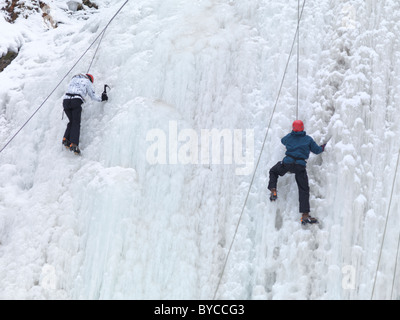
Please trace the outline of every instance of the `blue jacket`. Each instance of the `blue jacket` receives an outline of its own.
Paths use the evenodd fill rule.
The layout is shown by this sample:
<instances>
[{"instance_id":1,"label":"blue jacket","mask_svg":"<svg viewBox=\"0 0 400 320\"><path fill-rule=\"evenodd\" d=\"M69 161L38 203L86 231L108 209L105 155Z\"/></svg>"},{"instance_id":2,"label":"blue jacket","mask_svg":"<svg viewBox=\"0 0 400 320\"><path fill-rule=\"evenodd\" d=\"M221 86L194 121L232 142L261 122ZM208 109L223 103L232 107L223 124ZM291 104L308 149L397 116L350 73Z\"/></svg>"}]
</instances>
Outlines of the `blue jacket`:
<instances>
[{"instance_id":1,"label":"blue jacket","mask_svg":"<svg viewBox=\"0 0 400 320\"><path fill-rule=\"evenodd\" d=\"M301 165L306 166L306 162L305 160L309 158L310 152L317 154L323 153L323 148L317 145L315 141L311 137L307 135L305 131L297 132L293 131L281 139L282 144L286 146L286 156L283 160L284 163L289 164L294 162Z\"/></svg>"}]
</instances>

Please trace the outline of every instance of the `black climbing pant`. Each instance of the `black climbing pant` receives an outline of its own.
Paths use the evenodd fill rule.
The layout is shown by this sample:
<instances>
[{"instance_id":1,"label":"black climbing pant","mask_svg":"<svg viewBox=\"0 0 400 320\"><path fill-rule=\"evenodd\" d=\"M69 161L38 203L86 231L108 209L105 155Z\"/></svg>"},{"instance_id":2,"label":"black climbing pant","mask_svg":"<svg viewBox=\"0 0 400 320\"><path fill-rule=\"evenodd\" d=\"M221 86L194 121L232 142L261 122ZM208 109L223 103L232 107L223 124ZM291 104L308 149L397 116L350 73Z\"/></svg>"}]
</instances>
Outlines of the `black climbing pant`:
<instances>
[{"instance_id":1,"label":"black climbing pant","mask_svg":"<svg viewBox=\"0 0 400 320\"><path fill-rule=\"evenodd\" d=\"M68 140L72 143L79 145L81 118L82 107L83 101L78 98L73 99L63 99L63 105L64 111L67 116L69 120L64 136Z\"/></svg>"},{"instance_id":2,"label":"black climbing pant","mask_svg":"<svg viewBox=\"0 0 400 320\"><path fill-rule=\"evenodd\" d=\"M274 166L270 169L269 174L269 182L268 189L277 188L278 177L284 175L289 172L295 174L295 179L298 187L299 195L299 209L300 213L310 213L310 206L309 202L310 192L306 167L302 165L298 164L285 164L281 161Z\"/></svg>"}]
</instances>

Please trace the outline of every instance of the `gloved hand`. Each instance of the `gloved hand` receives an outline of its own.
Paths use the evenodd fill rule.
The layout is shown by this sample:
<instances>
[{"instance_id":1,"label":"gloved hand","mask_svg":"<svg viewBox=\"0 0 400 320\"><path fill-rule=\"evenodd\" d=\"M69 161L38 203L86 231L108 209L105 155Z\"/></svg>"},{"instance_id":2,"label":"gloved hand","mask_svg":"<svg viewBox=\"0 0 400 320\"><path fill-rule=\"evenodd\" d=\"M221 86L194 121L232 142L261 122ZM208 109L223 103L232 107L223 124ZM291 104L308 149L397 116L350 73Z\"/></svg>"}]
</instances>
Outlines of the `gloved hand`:
<instances>
[{"instance_id":1,"label":"gloved hand","mask_svg":"<svg viewBox=\"0 0 400 320\"><path fill-rule=\"evenodd\" d=\"M108 101L108 97L106 93L104 92L103 91L102 95L101 99L102 97L102 101Z\"/></svg>"},{"instance_id":2,"label":"gloved hand","mask_svg":"<svg viewBox=\"0 0 400 320\"><path fill-rule=\"evenodd\" d=\"M323 150L324 151L325 151L326 143L320 146Z\"/></svg>"}]
</instances>

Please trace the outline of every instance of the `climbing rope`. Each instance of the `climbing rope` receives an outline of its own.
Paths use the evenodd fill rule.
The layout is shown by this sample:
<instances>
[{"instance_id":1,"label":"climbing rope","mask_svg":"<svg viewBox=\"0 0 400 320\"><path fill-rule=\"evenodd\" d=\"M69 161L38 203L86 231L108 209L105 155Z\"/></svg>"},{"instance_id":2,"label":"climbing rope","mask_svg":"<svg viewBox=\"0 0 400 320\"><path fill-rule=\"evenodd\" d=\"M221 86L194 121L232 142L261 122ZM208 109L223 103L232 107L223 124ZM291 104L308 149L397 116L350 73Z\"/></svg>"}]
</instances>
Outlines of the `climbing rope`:
<instances>
[{"instance_id":1,"label":"climbing rope","mask_svg":"<svg viewBox=\"0 0 400 320\"><path fill-rule=\"evenodd\" d=\"M298 0L298 16L297 35L297 70L296 75L297 73L296 80L296 86L297 90L296 95L296 119L294 120L298 120L299 118L299 79L300 59L300 0Z\"/></svg>"},{"instance_id":2,"label":"climbing rope","mask_svg":"<svg viewBox=\"0 0 400 320\"><path fill-rule=\"evenodd\" d=\"M101 34L101 37L99 41L98 45L91 61L87 71L86 73L89 73L94 60L96 56L102 41L105 33L105 30L103 30Z\"/></svg>"},{"instance_id":3,"label":"climbing rope","mask_svg":"<svg viewBox=\"0 0 400 320\"><path fill-rule=\"evenodd\" d=\"M121 11L124 7L129 1L130 0L126 0L116 13L114 15L98 36L95 41L101 36L97 47L91 61L87 71L88 74L90 70L94 60L97 54L101 44L106 31L108 27L115 18Z\"/></svg>"},{"instance_id":4,"label":"climbing rope","mask_svg":"<svg viewBox=\"0 0 400 320\"><path fill-rule=\"evenodd\" d=\"M393 295L395 283L396 276L397 270L398 261L400 245L400 233L399 236L397 250L395 263L395 267L393 276L392 285L391 296L391 300L393 300Z\"/></svg>"},{"instance_id":5,"label":"climbing rope","mask_svg":"<svg viewBox=\"0 0 400 320\"><path fill-rule=\"evenodd\" d=\"M246 207L251 190L254 183L255 177L261 158L269 133L273 117L275 113L277 106L281 93L286 76L290 60L291 59L299 30L299 22L298 22L295 35L292 44L288 59L285 67L283 76L280 85L275 103L272 112L267 128L267 129L260 152L252 177L240 215L236 227L234 234L229 247L227 255L224 262L217 286L214 293L213 300L215 300L219 288L224 274L225 270L232 248L235 241L238 229L240 225L245 208ZM306 2L306 0L304 0L303 4L298 20L301 20Z\"/></svg>"},{"instance_id":6,"label":"climbing rope","mask_svg":"<svg viewBox=\"0 0 400 320\"><path fill-rule=\"evenodd\" d=\"M391 209L392 200L395 187L395 184L398 170L400 159L400 149L399 152L396 166L395 171L392 187L389 203L386 219L384 231L381 245L379 255L378 262L374 278L373 288L372 290L371 299L372 301L374 295L376 284L377 276L379 269L381 261L383 246L385 241L387 229L389 217ZM394 278L393 277L392 295L393 293L394 280L396 273L396 267L395 269ZM396 261L396 265L397 267L397 259L399 247L397 251ZM400 242L400 237L399 239L399 244Z\"/></svg>"},{"instance_id":7,"label":"climbing rope","mask_svg":"<svg viewBox=\"0 0 400 320\"><path fill-rule=\"evenodd\" d=\"M120 13L123 8L129 1L130 0L126 0L124 3L114 15L100 33L90 45L86 50L69 70L61 80L51 92L40 105L27 120L17 131L8 141L5 145L1 148L0 153L5 149L22 130L30 121L43 106L58 88L65 79L82 59L92 47L101 36L101 39L102 39L106 30L114 19ZM96 55L101 42L101 40L100 40L99 44L91 62L90 65L91 66Z\"/></svg>"}]
</instances>

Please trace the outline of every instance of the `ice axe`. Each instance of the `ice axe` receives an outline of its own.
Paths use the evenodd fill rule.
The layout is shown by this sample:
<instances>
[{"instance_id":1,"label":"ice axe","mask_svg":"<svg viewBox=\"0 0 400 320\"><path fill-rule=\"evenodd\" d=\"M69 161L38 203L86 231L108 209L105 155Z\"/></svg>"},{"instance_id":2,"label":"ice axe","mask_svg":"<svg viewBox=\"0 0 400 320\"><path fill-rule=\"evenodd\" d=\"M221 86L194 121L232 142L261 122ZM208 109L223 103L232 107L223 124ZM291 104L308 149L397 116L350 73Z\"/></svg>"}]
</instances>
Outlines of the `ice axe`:
<instances>
[{"instance_id":1,"label":"ice axe","mask_svg":"<svg viewBox=\"0 0 400 320\"><path fill-rule=\"evenodd\" d=\"M323 146L324 151L323 149L324 152L325 150L325 148L328 142L331 140L332 136L331 134L328 138L325 138L325 140L321 146Z\"/></svg>"},{"instance_id":2,"label":"ice axe","mask_svg":"<svg viewBox=\"0 0 400 320\"><path fill-rule=\"evenodd\" d=\"M104 90L102 94L102 101L108 101L107 90L108 87L111 91L110 85L109 87L106 83L104 86Z\"/></svg>"},{"instance_id":3,"label":"ice axe","mask_svg":"<svg viewBox=\"0 0 400 320\"><path fill-rule=\"evenodd\" d=\"M106 84L104 86L104 91L102 92L107 94L107 87L110 91L111 90L110 86Z\"/></svg>"}]
</instances>

